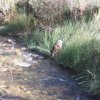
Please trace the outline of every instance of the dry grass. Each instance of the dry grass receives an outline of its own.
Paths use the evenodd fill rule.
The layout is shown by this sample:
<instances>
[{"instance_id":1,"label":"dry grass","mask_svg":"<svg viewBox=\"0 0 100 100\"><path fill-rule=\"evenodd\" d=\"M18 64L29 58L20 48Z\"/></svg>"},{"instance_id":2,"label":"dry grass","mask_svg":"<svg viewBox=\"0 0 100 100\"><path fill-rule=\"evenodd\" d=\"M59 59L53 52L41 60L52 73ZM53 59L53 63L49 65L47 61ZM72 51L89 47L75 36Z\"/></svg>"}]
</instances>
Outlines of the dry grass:
<instances>
[{"instance_id":1,"label":"dry grass","mask_svg":"<svg viewBox=\"0 0 100 100\"><path fill-rule=\"evenodd\" d=\"M28 2L32 5L34 16L35 16L37 20L39 25L47 25L52 26L56 23L61 23L61 25L63 21L64 22L66 20L71 18L72 19L74 18L76 20L80 18L78 17L82 17L86 16L89 17L89 16L87 16L89 12L89 14L91 18L92 15L93 17L95 13L99 11L99 8L100 6L97 4L100 3L100 1L99 0L95 1L91 0L88 1L84 0L85 1L79 0L69 0L71 1L67 0L54 0L56 1L50 0L43 0L41 1Z\"/></svg>"}]
</instances>

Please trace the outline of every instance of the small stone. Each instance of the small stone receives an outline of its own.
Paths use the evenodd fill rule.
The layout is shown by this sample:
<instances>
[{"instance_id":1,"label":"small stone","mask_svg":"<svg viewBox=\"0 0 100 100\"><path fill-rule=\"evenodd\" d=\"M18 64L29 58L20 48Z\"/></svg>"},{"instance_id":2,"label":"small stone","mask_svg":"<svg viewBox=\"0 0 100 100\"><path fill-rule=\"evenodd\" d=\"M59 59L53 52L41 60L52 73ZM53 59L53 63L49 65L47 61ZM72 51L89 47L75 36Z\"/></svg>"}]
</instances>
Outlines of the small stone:
<instances>
[{"instance_id":1,"label":"small stone","mask_svg":"<svg viewBox=\"0 0 100 100\"><path fill-rule=\"evenodd\" d=\"M23 50L26 50L26 48L24 47L20 48Z\"/></svg>"},{"instance_id":2,"label":"small stone","mask_svg":"<svg viewBox=\"0 0 100 100\"><path fill-rule=\"evenodd\" d=\"M36 61L31 61L35 64L38 64L38 62Z\"/></svg>"},{"instance_id":3,"label":"small stone","mask_svg":"<svg viewBox=\"0 0 100 100\"><path fill-rule=\"evenodd\" d=\"M65 80L60 78L59 80L62 82L66 81Z\"/></svg>"}]
</instances>

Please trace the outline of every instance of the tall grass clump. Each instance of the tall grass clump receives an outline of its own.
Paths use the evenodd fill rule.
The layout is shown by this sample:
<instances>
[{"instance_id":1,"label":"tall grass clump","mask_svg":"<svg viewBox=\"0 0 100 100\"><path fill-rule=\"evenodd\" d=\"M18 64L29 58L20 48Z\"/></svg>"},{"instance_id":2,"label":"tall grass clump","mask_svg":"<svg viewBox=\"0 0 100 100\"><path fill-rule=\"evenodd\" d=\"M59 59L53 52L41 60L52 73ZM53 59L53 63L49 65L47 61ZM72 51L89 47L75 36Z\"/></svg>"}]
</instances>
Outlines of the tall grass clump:
<instances>
[{"instance_id":1,"label":"tall grass clump","mask_svg":"<svg viewBox=\"0 0 100 100\"><path fill-rule=\"evenodd\" d=\"M95 94L99 94L100 92L100 78L99 80L100 74L100 43L100 34L98 30L97 32L97 28L99 21L98 23L93 21L89 23L86 24L84 23L83 22L77 30L75 30L75 34L68 40L66 40L66 42L63 48L63 49L58 57L57 61L64 65L66 67L68 67L79 73L77 77L78 77L78 81L80 86L82 86L85 91L89 93Z\"/></svg>"},{"instance_id":2,"label":"tall grass clump","mask_svg":"<svg viewBox=\"0 0 100 100\"><path fill-rule=\"evenodd\" d=\"M63 49L61 53L61 55L59 55L58 62L62 62L60 63L66 66L69 66L73 69L77 71L81 71L85 69L90 66L92 67L95 63L95 61L93 57L95 51L99 49L100 51L99 46L100 46L99 41L95 40L94 36L93 34L83 33L78 33L80 34L76 34L72 36L72 38L68 41L66 41L66 44Z\"/></svg>"},{"instance_id":3,"label":"tall grass clump","mask_svg":"<svg viewBox=\"0 0 100 100\"><path fill-rule=\"evenodd\" d=\"M19 17L7 23L5 23L5 29L1 30L0 33L1 35L5 35L11 33L15 33L23 31L23 30L25 26L25 16L19 16Z\"/></svg>"},{"instance_id":4,"label":"tall grass clump","mask_svg":"<svg viewBox=\"0 0 100 100\"><path fill-rule=\"evenodd\" d=\"M98 25L100 22L96 20L94 20L87 23L85 21L79 22L74 23L69 21L64 23L64 25L63 26L59 26L53 29L55 30L51 33L44 31L40 31L38 28L37 30L32 32L31 35L32 36L27 36L26 35L25 40L29 48L33 49L38 48L36 49L41 49L40 51L46 52L48 55L50 52L50 50L56 41L59 39L63 40L63 47L60 53L57 58L55 58L56 61L66 67L68 67L79 73L77 77L79 83L84 89L86 91L89 93L99 93L99 85L98 85L100 82L99 78L100 74L98 69L100 66L100 41L99 29Z\"/></svg>"},{"instance_id":5,"label":"tall grass clump","mask_svg":"<svg viewBox=\"0 0 100 100\"><path fill-rule=\"evenodd\" d=\"M5 25L5 28L1 30L0 31L1 36L2 35L12 34L15 35L13 34L18 33L22 32L23 33L25 31L30 31L34 29L35 27L36 22L35 21L34 17L30 15L31 16L27 16L24 12L24 14L16 14L18 15L14 17L16 18L10 20L10 21L5 22L4 27ZM22 33L21 35L23 35Z\"/></svg>"},{"instance_id":6,"label":"tall grass clump","mask_svg":"<svg viewBox=\"0 0 100 100\"><path fill-rule=\"evenodd\" d=\"M91 67L93 68L88 68L83 72L78 75L76 79L79 83L79 86L81 86L83 90L90 94L95 95L95 94L100 96L100 78L99 80L100 76L100 68L96 66Z\"/></svg>"},{"instance_id":7,"label":"tall grass clump","mask_svg":"<svg viewBox=\"0 0 100 100\"><path fill-rule=\"evenodd\" d=\"M59 39L64 40L62 41L69 40L74 33L75 35L75 32L72 32L76 29L77 29L78 26L72 28L71 26L73 25L74 27L74 23L71 23L67 22L66 25L62 26L58 26L58 27L53 29L53 32L51 32L44 30L44 31L39 29L38 27L35 31L34 31L30 33L27 33L23 36L25 37L25 41L29 48L38 47L36 46L43 48L48 51L50 52L50 50L56 41ZM65 43L64 44L65 46Z\"/></svg>"}]
</instances>

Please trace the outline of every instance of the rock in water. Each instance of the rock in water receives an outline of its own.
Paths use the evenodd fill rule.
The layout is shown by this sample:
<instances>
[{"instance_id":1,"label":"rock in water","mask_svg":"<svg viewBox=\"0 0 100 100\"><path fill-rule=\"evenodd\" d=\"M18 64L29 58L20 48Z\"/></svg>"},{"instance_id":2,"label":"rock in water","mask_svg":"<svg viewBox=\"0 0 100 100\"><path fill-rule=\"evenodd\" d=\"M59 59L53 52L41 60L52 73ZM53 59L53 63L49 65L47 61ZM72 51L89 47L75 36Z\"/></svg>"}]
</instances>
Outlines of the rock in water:
<instances>
[{"instance_id":1,"label":"rock in water","mask_svg":"<svg viewBox=\"0 0 100 100\"><path fill-rule=\"evenodd\" d=\"M17 62L16 60L15 64L18 66L23 67L30 67L31 64L27 62Z\"/></svg>"}]
</instances>

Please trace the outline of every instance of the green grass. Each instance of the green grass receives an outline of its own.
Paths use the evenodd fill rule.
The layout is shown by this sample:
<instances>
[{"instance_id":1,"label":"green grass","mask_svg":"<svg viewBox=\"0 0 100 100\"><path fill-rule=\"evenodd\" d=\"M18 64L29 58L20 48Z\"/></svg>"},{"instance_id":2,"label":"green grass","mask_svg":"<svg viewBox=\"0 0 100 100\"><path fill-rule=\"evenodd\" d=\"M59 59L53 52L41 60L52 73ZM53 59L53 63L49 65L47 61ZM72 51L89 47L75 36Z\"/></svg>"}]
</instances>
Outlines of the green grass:
<instances>
[{"instance_id":1,"label":"green grass","mask_svg":"<svg viewBox=\"0 0 100 100\"><path fill-rule=\"evenodd\" d=\"M100 95L100 78L99 80L100 76L100 68L95 66L94 67L86 69L84 72L79 74L76 79L79 83L79 87L80 85L84 91L85 90L87 93L91 94L95 94Z\"/></svg>"},{"instance_id":2,"label":"green grass","mask_svg":"<svg viewBox=\"0 0 100 100\"><path fill-rule=\"evenodd\" d=\"M36 22L35 21L34 17L30 15L31 16L27 16L24 12L24 14L19 14L17 18L16 15L14 20L11 20L11 22L8 22L4 24L5 28L1 30L0 31L0 35L6 35L10 34L14 35L14 33L17 33L29 30L29 31L34 29L35 27Z\"/></svg>"},{"instance_id":3,"label":"green grass","mask_svg":"<svg viewBox=\"0 0 100 100\"><path fill-rule=\"evenodd\" d=\"M22 32L25 26L25 16L20 16L20 17L14 20L9 23L6 23L5 26L7 28L0 30L0 35L6 35L10 33L11 34L12 33L13 34L18 32Z\"/></svg>"},{"instance_id":4,"label":"green grass","mask_svg":"<svg viewBox=\"0 0 100 100\"><path fill-rule=\"evenodd\" d=\"M100 84L100 78L99 80L100 73L98 69L100 66L100 39L98 39L97 35L100 34L97 28L98 28L97 21L94 20L87 23L83 21L84 22L78 22L74 23L70 22L64 22L66 23L62 26L59 26L54 29L54 32L50 33L49 32L41 31L38 28L37 30L32 32L31 35L32 36L25 36L25 41L29 48L33 49L36 47L37 49L42 48L41 51L45 52L49 54L50 52L50 50L55 42L56 41L59 39L63 40L64 41L62 50L59 55L55 60L58 61L56 62L62 64L66 67L69 67L78 73L79 73L77 77L79 78L82 77L80 81L79 79L78 81L80 85L84 90L85 91L89 93L98 94L100 90L99 86ZM98 23L100 23L99 21ZM84 76L85 74L85 78ZM91 74L92 73L94 74Z\"/></svg>"}]
</instances>

